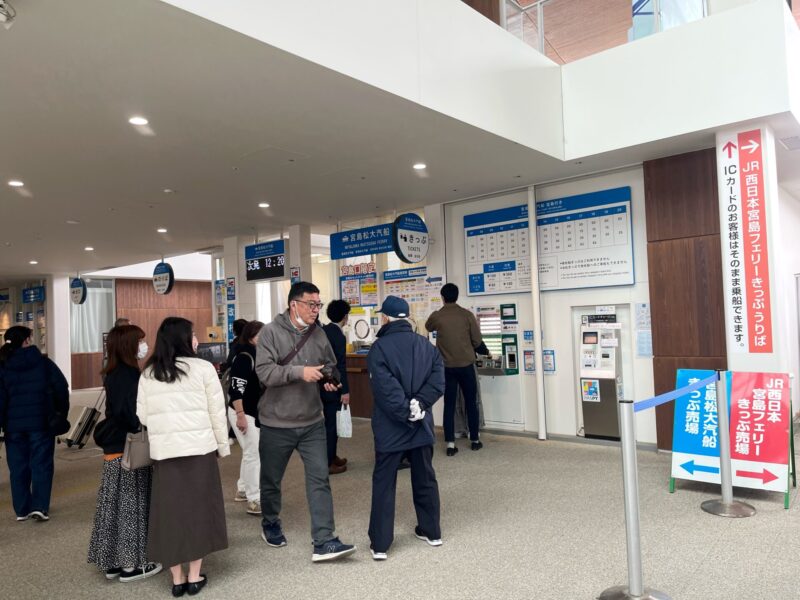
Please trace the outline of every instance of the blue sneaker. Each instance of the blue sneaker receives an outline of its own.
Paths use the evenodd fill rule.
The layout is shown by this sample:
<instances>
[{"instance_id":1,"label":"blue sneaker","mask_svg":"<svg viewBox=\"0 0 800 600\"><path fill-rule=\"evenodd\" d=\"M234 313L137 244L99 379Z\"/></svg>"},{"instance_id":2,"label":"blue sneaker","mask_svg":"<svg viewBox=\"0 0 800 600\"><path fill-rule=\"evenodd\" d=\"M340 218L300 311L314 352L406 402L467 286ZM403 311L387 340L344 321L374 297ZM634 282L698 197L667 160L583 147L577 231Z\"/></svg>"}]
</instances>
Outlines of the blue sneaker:
<instances>
[{"instance_id":1,"label":"blue sneaker","mask_svg":"<svg viewBox=\"0 0 800 600\"><path fill-rule=\"evenodd\" d=\"M313 547L312 562L328 561L343 558L352 554L356 551L356 547L352 545L343 544L338 537Z\"/></svg>"},{"instance_id":2,"label":"blue sneaker","mask_svg":"<svg viewBox=\"0 0 800 600\"><path fill-rule=\"evenodd\" d=\"M280 520L277 520L271 523L262 522L262 531L261 538L270 546L276 548L286 546L287 542L286 538L282 530Z\"/></svg>"}]
</instances>

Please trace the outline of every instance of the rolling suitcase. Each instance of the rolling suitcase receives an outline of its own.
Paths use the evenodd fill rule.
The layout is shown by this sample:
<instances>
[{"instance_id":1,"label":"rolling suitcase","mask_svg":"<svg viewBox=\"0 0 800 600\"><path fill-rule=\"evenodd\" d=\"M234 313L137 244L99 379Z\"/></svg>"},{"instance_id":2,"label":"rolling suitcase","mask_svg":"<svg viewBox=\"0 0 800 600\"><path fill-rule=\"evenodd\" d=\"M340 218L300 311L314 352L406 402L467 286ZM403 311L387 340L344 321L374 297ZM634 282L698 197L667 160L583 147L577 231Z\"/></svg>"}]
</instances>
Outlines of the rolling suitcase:
<instances>
[{"instance_id":1,"label":"rolling suitcase","mask_svg":"<svg viewBox=\"0 0 800 600\"><path fill-rule=\"evenodd\" d=\"M79 449L83 448L97 423L101 414L100 411L105 400L105 389L103 389L93 407L84 407L76 424L68 434L65 440L68 447L77 445Z\"/></svg>"}]
</instances>

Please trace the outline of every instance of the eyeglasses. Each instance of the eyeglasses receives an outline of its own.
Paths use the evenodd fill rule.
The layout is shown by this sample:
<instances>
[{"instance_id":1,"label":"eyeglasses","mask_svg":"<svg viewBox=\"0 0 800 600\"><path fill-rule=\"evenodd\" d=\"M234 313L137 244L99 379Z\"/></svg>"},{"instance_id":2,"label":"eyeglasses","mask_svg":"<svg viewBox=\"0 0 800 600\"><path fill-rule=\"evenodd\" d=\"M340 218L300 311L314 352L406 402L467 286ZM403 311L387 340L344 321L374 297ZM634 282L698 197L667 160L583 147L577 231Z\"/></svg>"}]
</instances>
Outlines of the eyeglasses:
<instances>
[{"instance_id":1,"label":"eyeglasses","mask_svg":"<svg viewBox=\"0 0 800 600\"><path fill-rule=\"evenodd\" d=\"M320 302L319 303L315 302L299 300L294 300L297 302L302 303L307 305L310 310L315 311L313 310L320 311L321 309L324 305L324 303Z\"/></svg>"}]
</instances>

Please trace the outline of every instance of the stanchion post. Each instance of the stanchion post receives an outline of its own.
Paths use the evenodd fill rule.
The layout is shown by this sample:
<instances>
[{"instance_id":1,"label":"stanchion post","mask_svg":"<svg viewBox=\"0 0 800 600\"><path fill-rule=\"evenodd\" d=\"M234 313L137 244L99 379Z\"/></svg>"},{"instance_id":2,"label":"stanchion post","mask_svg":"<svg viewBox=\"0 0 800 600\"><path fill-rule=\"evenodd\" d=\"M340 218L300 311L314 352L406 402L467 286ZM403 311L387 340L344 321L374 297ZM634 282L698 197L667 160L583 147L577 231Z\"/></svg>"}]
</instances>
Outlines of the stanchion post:
<instances>
[{"instance_id":1,"label":"stanchion post","mask_svg":"<svg viewBox=\"0 0 800 600\"><path fill-rule=\"evenodd\" d=\"M718 371L718 379L716 383L716 399L718 423L718 438L720 453L721 500L707 500L700 505L703 510L713 515L735 518L741 518L753 516L757 511L754 507L746 503L733 500L732 485L732 470L730 448L730 431L727 396L727 383L726 372Z\"/></svg>"},{"instance_id":2,"label":"stanchion post","mask_svg":"<svg viewBox=\"0 0 800 600\"><path fill-rule=\"evenodd\" d=\"M623 466L623 482L627 551L628 585L608 588L599 596L599 600L671 600L665 593L643 587L640 534L638 478L634 421L634 403L629 400L619 400L618 405Z\"/></svg>"}]
</instances>

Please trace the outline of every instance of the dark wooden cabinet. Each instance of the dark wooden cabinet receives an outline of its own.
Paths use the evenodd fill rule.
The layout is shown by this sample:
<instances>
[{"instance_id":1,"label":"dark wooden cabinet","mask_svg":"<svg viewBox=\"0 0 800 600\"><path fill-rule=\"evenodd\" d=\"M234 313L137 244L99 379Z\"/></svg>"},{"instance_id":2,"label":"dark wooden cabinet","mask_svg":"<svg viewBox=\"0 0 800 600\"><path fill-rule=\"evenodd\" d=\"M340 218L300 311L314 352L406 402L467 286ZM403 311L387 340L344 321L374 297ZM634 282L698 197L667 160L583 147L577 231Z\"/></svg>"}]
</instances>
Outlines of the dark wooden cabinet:
<instances>
[{"instance_id":1,"label":"dark wooden cabinet","mask_svg":"<svg viewBox=\"0 0 800 600\"><path fill-rule=\"evenodd\" d=\"M366 355L360 354L347 354L347 374L350 393L350 399L351 413L353 417L371 418L373 409L373 398L370 385L369 375L367 370Z\"/></svg>"}]
</instances>

